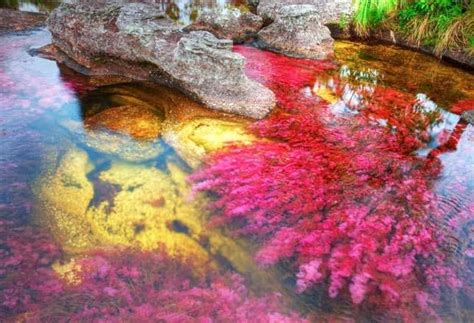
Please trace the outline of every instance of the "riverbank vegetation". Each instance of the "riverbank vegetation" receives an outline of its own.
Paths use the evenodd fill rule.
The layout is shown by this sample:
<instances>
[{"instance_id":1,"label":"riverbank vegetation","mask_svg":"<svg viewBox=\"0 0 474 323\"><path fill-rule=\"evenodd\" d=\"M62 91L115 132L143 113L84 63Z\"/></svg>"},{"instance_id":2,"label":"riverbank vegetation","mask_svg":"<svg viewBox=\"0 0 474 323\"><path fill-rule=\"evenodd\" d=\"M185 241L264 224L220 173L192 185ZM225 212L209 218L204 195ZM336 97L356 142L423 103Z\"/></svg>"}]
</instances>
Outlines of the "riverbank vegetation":
<instances>
[{"instance_id":1,"label":"riverbank vegetation","mask_svg":"<svg viewBox=\"0 0 474 323\"><path fill-rule=\"evenodd\" d=\"M474 56L474 2L468 0L355 0L356 12L354 19L355 31L362 36L366 36L374 29L389 29L401 34L408 40L420 46L428 46L434 48L437 55L441 55L446 50L464 51Z\"/></svg>"}]
</instances>

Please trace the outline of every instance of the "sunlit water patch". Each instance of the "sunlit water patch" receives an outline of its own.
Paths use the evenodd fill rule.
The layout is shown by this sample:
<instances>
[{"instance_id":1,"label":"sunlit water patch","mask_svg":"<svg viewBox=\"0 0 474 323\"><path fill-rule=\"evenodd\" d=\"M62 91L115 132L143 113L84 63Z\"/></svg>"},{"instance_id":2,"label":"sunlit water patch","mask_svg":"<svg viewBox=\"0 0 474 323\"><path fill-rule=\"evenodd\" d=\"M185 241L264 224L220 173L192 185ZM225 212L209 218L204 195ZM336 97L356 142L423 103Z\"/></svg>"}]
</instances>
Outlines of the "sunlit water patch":
<instances>
[{"instance_id":1,"label":"sunlit water patch","mask_svg":"<svg viewBox=\"0 0 474 323\"><path fill-rule=\"evenodd\" d=\"M247 57L247 74L274 90L280 105L268 119L257 122L213 112L169 89L150 84L104 85L103 80L87 78L53 62L28 55L28 50L49 43L49 33L42 31L0 35L0 108L0 215L0 319L139 320L187 321L201 319L252 321L371 319L417 318L419 314L453 320L469 319L472 309L473 230L474 128L449 110L458 101L472 99L473 76L414 53L390 47L385 55L382 47L338 42L335 63L297 60L239 45L235 50ZM400 57L411 57L410 64L395 68ZM415 77L412 67L426 64Z\"/></svg>"}]
</instances>

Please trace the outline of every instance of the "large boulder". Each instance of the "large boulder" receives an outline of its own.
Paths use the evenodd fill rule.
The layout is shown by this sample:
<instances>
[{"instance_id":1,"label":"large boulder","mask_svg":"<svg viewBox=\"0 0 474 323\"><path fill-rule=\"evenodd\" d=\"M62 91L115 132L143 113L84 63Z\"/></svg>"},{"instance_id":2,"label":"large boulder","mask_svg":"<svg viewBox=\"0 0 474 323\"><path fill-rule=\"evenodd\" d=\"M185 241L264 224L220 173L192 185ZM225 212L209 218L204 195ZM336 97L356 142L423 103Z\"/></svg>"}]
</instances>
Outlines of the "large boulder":
<instances>
[{"instance_id":1,"label":"large boulder","mask_svg":"<svg viewBox=\"0 0 474 323\"><path fill-rule=\"evenodd\" d=\"M234 9L214 10L205 12L200 15L196 22L186 27L186 30L191 31L203 30L208 31L215 35L217 37L223 39L231 39L235 42L240 43L252 38L255 37L258 32L263 26L263 19L255 14L248 12L242 12L238 9Z\"/></svg>"},{"instance_id":2,"label":"large boulder","mask_svg":"<svg viewBox=\"0 0 474 323\"><path fill-rule=\"evenodd\" d=\"M352 0L260 0L258 6L257 12L265 21L272 21L276 19L276 16L279 9L287 5L302 5L306 4L315 6L319 12L321 21L324 24L333 22L337 22L342 18L352 15L354 9L353 6Z\"/></svg>"},{"instance_id":3,"label":"large boulder","mask_svg":"<svg viewBox=\"0 0 474 323\"><path fill-rule=\"evenodd\" d=\"M53 44L71 59L65 63L80 72L92 75L118 75L137 80L149 80L177 88L192 98L213 109L259 119L268 114L275 104L275 96L270 90L246 77L244 70L245 59L240 55L232 52L232 41L218 39L208 32L202 31L185 33L156 6L143 3L123 3L124 1L103 0L99 1L83 0L71 0L60 5L49 17L48 25L52 34Z\"/></svg>"},{"instance_id":4,"label":"large boulder","mask_svg":"<svg viewBox=\"0 0 474 323\"><path fill-rule=\"evenodd\" d=\"M331 36L330 31L327 27L323 25L316 6L310 5L289 5L280 8L274 22L260 31L258 34L258 39L263 47L273 51L281 53L288 56L315 59L326 59L333 55L333 49L334 41Z\"/></svg>"}]
</instances>

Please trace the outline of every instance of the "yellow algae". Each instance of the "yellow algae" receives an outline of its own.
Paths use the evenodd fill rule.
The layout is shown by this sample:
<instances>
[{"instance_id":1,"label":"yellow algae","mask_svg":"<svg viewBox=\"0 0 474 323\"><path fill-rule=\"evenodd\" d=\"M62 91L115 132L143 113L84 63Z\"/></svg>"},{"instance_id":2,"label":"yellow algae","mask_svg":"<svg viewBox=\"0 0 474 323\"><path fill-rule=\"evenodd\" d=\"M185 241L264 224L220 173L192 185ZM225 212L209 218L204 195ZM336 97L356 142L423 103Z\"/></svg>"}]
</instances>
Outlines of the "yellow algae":
<instances>
[{"instance_id":1,"label":"yellow algae","mask_svg":"<svg viewBox=\"0 0 474 323\"><path fill-rule=\"evenodd\" d=\"M64 248L73 250L87 248L94 245L94 240L90 233L85 217L85 213L94 194L94 188L85 175L93 168L85 151L77 149L72 149L66 153L55 170L47 170L34 187L34 191L37 198L40 211L40 221L45 223L51 230L56 239L62 242Z\"/></svg>"},{"instance_id":2,"label":"yellow algae","mask_svg":"<svg viewBox=\"0 0 474 323\"><path fill-rule=\"evenodd\" d=\"M169 174L155 168L117 162L112 164L111 168L99 174L100 181L118 186L119 190L112 199L99 202L97 206L91 207L86 214L87 220L90 224L92 233L102 244L136 247L146 250L164 248L169 255L176 256L190 257L195 260L202 263L209 261L209 252L200 245L200 238L208 218L202 210L202 199L189 199L190 192L185 180L185 173L173 164L168 164Z\"/></svg>"},{"instance_id":3,"label":"yellow algae","mask_svg":"<svg viewBox=\"0 0 474 323\"><path fill-rule=\"evenodd\" d=\"M94 169L85 152L74 149L58 162L58 167L40 179L36 193L44 209L41 217L68 254L80 257L98 249L134 248L144 250L162 249L171 256L192 260L198 272L210 266L230 266L250 278L255 282L270 281L272 274L257 267L250 252L237 241L227 236L219 229L208 227L207 199L202 195L191 198L191 191L186 179L188 174L176 164L168 162L165 169L134 163L154 159L162 148L155 142L141 139L154 137L161 130L165 139L190 165L197 166L205 154L223 148L231 143L248 144L257 139L246 131L247 120L208 110L168 88L121 86L98 90L89 101L89 107L83 112L85 123L64 122L64 127L71 131L82 144L102 153L120 157L107 159L107 169ZM69 276L75 265L59 262L55 267L56 272L66 280L75 280ZM70 188L60 179L66 175L80 178L76 192L69 192ZM158 118L150 124L129 125L150 113ZM75 203L63 203L62 196L74 197ZM83 159L83 164L68 156L80 154ZM133 109L119 104L137 105ZM130 112L132 118L124 117ZM161 124L162 116L167 118ZM107 103L101 104L101 98ZM145 102L139 105L140 99Z\"/></svg>"},{"instance_id":4,"label":"yellow algae","mask_svg":"<svg viewBox=\"0 0 474 323\"><path fill-rule=\"evenodd\" d=\"M250 279L253 283L266 286L271 289L278 289L278 279L273 271L261 270L254 262L250 248L242 246L242 242L226 236L220 229L208 228L208 214L205 210L206 198L202 195L191 197L186 173L174 163L168 162L166 170L162 170L152 167L116 161L111 164L110 168L102 171L94 170L85 152L77 149L73 149L66 153L56 169L45 174L37 183L35 192L42 208L41 223L48 226L67 254L75 258L87 255L90 251L120 247L147 250L162 250L173 257L192 260L197 275L210 267L225 267L230 266ZM75 260L68 262L57 262L52 267L65 283L74 285L80 282L81 269Z\"/></svg>"},{"instance_id":5,"label":"yellow algae","mask_svg":"<svg viewBox=\"0 0 474 323\"><path fill-rule=\"evenodd\" d=\"M313 93L326 101L331 104L336 103L339 99L339 98L334 91L327 86L323 84L322 84L317 83L313 88Z\"/></svg>"},{"instance_id":6,"label":"yellow algae","mask_svg":"<svg viewBox=\"0 0 474 323\"><path fill-rule=\"evenodd\" d=\"M184 121L179 124L165 124L163 136L164 140L193 168L197 167L201 162L204 156L209 153L221 149L230 144L249 144L257 139L247 131L244 124L236 121L232 121L209 118L198 118L192 120Z\"/></svg>"},{"instance_id":7,"label":"yellow algae","mask_svg":"<svg viewBox=\"0 0 474 323\"><path fill-rule=\"evenodd\" d=\"M52 266L52 268L62 281L69 285L73 285L74 286L80 284L82 280L81 275L82 270L81 265L76 262L75 259L73 259L64 262L60 261L55 262Z\"/></svg>"},{"instance_id":8,"label":"yellow algae","mask_svg":"<svg viewBox=\"0 0 474 323\"><path fill-rule=\"evenodd\" d=\"M140 106L133 106L128 105L109 108L85 119L84 123L86 128L91 129L105 129L131 136L131 137L142 140L152 140L156 139L160 136L161 130L162 117L161 117L151 110Z\"/></svg>"}]
</instances>

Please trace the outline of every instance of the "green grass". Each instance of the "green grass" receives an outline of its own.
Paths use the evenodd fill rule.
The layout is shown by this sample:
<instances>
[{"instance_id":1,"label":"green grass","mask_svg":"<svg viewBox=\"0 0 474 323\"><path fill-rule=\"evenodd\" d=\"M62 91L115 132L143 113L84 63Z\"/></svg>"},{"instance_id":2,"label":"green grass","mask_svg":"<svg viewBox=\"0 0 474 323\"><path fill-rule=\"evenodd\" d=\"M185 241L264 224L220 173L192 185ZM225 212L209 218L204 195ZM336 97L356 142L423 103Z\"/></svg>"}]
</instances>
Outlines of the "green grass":
<instances>
[{"instance_id":1,"label":"green grass","mask_svg":"<svg viewBox=\"0 0 474 323\"><path fill-rule=\"evenodd\" d=\"M387 18L389 14L397 8L399 4L399 0L355 0L355 4L356 12L354 19L356 29L358 33L362 35L366 34L371 28L375 28Z\"/></svg>"},{"instance_id":2,"label":"green grass","mask_svg":"<svg viewBox=\"0 0 474 323\"><path fill-rule=\"evenodd\" d=\"M356 13L354 19L354 26L359 35L367 35L370 30L384 26L402 33L410 40L420 45L434 46L436 55L441 55L447 49L467 51L466 52L474 55L474 2L470 0L361 0L355 0Z\"/></svg>"}]
</instances>

